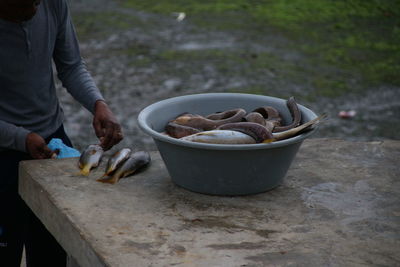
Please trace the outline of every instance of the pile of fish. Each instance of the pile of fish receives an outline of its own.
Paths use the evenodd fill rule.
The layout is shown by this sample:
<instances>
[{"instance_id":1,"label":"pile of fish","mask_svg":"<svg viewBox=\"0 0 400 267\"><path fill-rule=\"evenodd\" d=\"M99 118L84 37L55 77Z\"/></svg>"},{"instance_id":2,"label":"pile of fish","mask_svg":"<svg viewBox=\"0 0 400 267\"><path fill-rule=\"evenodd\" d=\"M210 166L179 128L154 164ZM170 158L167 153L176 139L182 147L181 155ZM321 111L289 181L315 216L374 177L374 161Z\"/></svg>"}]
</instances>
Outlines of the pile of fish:
<instances>
[{"instance_id":1,"label":"pile of fish","mask_svg":"<svg viewBox=\"0 0 400 267\"><path fill-rule=\"evenodd\" d=\"M108 161L106 169L104 175L100 178L96 180L100 182L114 184L122 178L130 175L141 169L149 164L151 160L149 153L145 151L140 151L132 153L131 149L127 148L122 148L111 156ZM80 157L79 162L80 174L88 176L92 168L98 167L102 158L104 151L100 145L94 144L88 146L83 152Z\"/></svg>"},{"instance_id":2,"label":"pile of fish","mask_svg":"<svg viewBox=\"0 0 400 267\"><path fill-rule=\"evenodd\" d=\"M244 109L240 108L214 113L204 116L195 114L185 113L168 122L165 128L165 133L169 136L183 140L202 143L225 144L245 144L268 143L289 138L298 134L318 123L325 115L320 116L301 125L301 112L294 98L290 96L286 103L292 117L292 121L286 125L282 125L282 118L277 109L270 106L265 106L257 108L251 112L247 113Z\"/></svg>"}]
</instances>

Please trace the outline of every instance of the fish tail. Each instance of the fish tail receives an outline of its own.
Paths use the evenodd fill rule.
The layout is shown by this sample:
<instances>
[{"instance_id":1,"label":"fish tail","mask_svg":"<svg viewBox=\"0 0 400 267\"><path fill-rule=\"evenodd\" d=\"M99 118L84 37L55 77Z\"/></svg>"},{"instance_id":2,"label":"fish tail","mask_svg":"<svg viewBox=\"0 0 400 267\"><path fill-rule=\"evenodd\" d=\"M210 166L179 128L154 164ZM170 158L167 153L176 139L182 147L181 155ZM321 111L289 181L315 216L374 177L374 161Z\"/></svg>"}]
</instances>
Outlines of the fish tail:
<instances>
[{"instance_id":1,"label":"fish tail","mask_svg":"<svg viewBox=\"0 0 400 267\"><path fill-rule=\"evenodd\" d=\"M99 182L105 183L114 184L119 180L115 178L117 177L112 176L114 177L112 177L102 178L105 176L102 177L96 180Z\"/></svg>"},{"instance_id":2,"label":"fish tail","mask_svg":"<svg viewBox=\"0 0 400 267\"><path fill-rule=\"evenodd\" d=\"M325 113L301 125L286 131L274 134L274 137L275 141L280 140L281 140L292 137L293 136L300 133L304 130L308 128L316 125L322 121L328 116Z\"/></svg>"},{"instance_id":3,"label":"fish tail","mask_svg":"<svg viewBox=\"0 0 400 267\"><path fill-rule=\"evenodd\" d=\"M114 184L118 182L121 177L122 177L123 173L118 172L116 173L111 177L105 178L100 178L96 180L103 183L105 183Z\"/></svg>"},{"instance_id":4,"label":"fish tail","mask_svg":"<svg viewBox=\"0 0 400 267\"><path fill-rule=\"evenodd\" d=\"M80 172L81 175L88 176L90 172L91 166L89 165L84 165Z\"/></svg>"},{"instance_id":5,"label":"fish tail","mask_svg":"<svg viewBox=\"0 0 400 267\"><path fill-rule=\"evenodd\" d=\"M110 168L106 170L103 176L103 177L108 176L110 176L113 172L115 170Z\"/></svg>"}]
</instances>

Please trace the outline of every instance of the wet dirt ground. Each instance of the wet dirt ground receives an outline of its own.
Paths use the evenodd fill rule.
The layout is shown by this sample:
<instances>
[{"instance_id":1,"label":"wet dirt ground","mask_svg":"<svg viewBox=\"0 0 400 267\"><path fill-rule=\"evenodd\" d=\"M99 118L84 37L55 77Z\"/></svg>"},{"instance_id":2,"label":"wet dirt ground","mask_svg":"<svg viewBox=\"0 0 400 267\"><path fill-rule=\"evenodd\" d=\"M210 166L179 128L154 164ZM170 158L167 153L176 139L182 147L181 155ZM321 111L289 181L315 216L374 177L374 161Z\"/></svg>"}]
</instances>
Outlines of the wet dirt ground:
<instances>
[{"instance_id":1,"label":"wet dirt ground","mask_svg":"<svg viewBox=\"0 0 400 267\"><path fill-rule=\"evenodd\" d=\"M329 67L316 65L297 49L295 44L283 34L272 29L264 28L260 32L256 29L250 31L246 28L224 31L201 27L191 22L190 14L182 21L177 20L177 14L163 15L142 12L137 10L124 8L113 1L80 1L76 0L69 3L80 41L81 51L89 69L102 93L121 123L126 137L119 146L127 146L136 149L156 149L153 141L138 128L137 119L138 113L149 104L170 97L188 94L212 92L237 92L262 94L285 98L295 95L298 102L312 109L318 114L326 113L328 118L313 137L325 137L352 140L369 140L400 139L400 87L383 84L370 86L362 82L357 75L349 79L359 90L329 97L318 94L319 88L311 83L311 77L323 71L327 75L341 72L336 66ZM88 144L97 142L91 125L92 115L79 104L58 84L59 95L66 117L65 125L68 133L77 149L81 149ZM356 110L356 117L349 119L338 118L338 113L343 110ZM268 64L258 62L269 56ZM352 73L345 73L351 77Z\"/></svg>"}]
</instances>

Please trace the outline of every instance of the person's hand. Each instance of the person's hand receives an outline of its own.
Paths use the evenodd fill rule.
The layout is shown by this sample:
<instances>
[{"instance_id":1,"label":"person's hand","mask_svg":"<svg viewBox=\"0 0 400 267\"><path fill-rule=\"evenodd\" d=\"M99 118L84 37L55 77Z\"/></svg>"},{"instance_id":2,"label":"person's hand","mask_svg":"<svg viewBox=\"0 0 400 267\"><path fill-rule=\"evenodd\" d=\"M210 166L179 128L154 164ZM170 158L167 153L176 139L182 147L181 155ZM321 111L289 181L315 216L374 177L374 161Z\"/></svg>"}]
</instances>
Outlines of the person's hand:
<instances>
[{"instance_id":1,"label":"person's hand","mask_svg":"<svg viewBox=\"0 0 400 267\"><path fill-rule=\"evenodd\" d=\"M32 132L27 135L26 140L26 149L27 151L33 159L46 159L54 157L55 153L55 152L49 149L44 139L39 135L33 132Z\"/></svg>"},{"instance_id":2,"label":"person's hand","mask_svg":"<svg viewBox=\"0 0 400 267\"><path fill-rule=\"evenodd\" d=\"M118 143L123 139L123 135L121 127L116 118L108 106L104 101L100 100L96 102L93 123L93 125L96 135L99 139L101 143L100 144L104 150L108 150L113 146Z\"/></svg>"}]
</instances>

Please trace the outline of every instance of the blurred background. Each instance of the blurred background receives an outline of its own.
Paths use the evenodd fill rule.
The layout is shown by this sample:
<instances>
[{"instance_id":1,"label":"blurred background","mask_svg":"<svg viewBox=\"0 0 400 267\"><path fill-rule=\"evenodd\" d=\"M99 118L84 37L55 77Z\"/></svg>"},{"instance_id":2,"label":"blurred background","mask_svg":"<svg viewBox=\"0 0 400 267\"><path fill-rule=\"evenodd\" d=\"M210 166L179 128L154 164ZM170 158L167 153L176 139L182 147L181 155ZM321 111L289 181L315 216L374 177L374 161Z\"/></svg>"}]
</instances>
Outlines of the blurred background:
<instances>
[{"instance_id":1,"label":"blurred background","mask_svg":"<svg viewBox=\"0 0 400 267\"><path fill-rule=\"evenodd\" d=\"M268 95L286 99L294 95L298 103L305 105L319 114L327 113L329 117L313 137L339 138L348 140L375 141L387 139L400 139L400 1L394 0L159 0L69 0L71 12L80 43L82 55L99 88L123 126L125 139L118 147L131 147L135 149L155 149L154 142L137 127L137 115L144 107L159 100L179 95L209 92L235 92ZM92 115L70 97L58 83L58 91L67 119L65 125L74 145L79 149L97 141L91 125Z\"/></svg>"}]
</instances>

